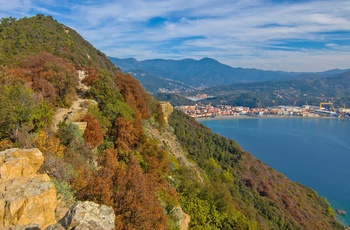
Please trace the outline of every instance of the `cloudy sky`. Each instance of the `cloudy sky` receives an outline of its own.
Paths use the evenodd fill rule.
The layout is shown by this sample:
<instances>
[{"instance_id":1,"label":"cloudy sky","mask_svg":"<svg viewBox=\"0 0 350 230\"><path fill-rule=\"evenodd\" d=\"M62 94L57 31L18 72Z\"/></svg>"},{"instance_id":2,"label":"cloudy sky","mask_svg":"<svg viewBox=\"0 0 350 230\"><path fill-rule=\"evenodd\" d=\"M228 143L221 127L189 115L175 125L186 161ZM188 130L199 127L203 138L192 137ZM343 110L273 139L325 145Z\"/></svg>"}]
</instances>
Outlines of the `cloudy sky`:
<instances>
[{"instance_id":1,"label":"cloudy sky","mask_svg":"<svg viewBox=\"0 0 350 230\"><path fill-rule=\"evenodd\" d=\"M51 16L58 21L74 29L97 48L110 56L121 58L133 57L139 60L161 58L174 59L211 57L234 67L258 68L262 69L296 71L321 71L336 68L350 68L350 0L344 0L98 0L0 0L0 17L29 17L39 13Z\"/></svg>"}]
</instances>

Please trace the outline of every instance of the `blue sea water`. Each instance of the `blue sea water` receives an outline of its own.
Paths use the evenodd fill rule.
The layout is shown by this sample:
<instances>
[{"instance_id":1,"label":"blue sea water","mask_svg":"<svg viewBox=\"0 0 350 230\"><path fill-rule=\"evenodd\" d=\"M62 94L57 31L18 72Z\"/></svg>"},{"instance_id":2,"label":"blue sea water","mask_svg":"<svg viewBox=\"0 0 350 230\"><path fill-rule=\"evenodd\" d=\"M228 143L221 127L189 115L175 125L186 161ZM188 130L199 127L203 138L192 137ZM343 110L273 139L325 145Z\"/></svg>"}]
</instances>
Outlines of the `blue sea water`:
<instances>
[{"instance_id":1,"label":"blue sea water","mask_svg":"<svg viewBox=\"0 0 350 230\"><path fill-rule=\"evenodd\" d=\"M350 225L350 120L326 119L279 118L249 118L245 119L227 119L219 120L211 119L199 121L213 131L236 141L241 145L244 150L248 151L255 157L261 160L271 167L281 172L292 180L303 184L316 190L318 194L326 198L334 209L339 209L347 211L347 215L337 217L344 225Z\"/></svg>"}]
</instances>

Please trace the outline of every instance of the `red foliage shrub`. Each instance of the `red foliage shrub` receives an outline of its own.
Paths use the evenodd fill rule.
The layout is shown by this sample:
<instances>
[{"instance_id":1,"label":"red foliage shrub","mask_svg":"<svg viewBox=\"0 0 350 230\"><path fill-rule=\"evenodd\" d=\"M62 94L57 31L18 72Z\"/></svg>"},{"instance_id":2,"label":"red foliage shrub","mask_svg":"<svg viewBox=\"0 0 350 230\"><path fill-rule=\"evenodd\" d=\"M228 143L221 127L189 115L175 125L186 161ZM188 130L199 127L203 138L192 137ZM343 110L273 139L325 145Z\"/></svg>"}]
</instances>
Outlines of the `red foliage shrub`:
<instances>
[{"instance_id":1,"label":"red foliage shrub","mask_svg":"<svg viewBox=\"0 0 350 230\"><path fill-rule=\"evenodd\" d=\"M87 67L85 71L85 77L82 82L87 85L90 86L92 86L93 82L98 78L96 69L95 69L92 67Z\"/></svg>"},{"instance_id":2,"label":"red foliage shrub","mask_svg":"<svg viewBox=\"0 0 350 230\"><path fill-rule=\"evenodd\" d=\"M87 114L83 117L82 121L87 122L87 126L83 136L84 140L88 147L92 149L98 147L103 141L104 136L104 132L102 128L95 117L94 116L90 114Z\"/></svg>"}]
</instances>

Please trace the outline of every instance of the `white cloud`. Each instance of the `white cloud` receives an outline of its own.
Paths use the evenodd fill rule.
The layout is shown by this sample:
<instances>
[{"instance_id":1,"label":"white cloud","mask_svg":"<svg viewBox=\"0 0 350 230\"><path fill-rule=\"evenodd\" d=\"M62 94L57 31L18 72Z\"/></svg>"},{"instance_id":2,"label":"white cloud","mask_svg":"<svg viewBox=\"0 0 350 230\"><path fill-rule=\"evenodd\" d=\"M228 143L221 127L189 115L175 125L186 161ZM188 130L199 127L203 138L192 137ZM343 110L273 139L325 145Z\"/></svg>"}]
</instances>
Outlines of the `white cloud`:
<instances>
[{"instance_id":1,"label":"white cloud","mask_svg":"<svg viewBox=\"0 0 350 230\"><path fill-rule=\"evenodd\" d=\"M76 30L99 49L111 56L122 57L134 57L138 59L165 58L185 58L190 57L199 58L208 56L233 65L237 63L243 66L301 71L327 68L348 68L345 63L350 63L349 42L350 26L350 2L341 0L328 1L324 0L318 0L295 3L274 3L262 0L237 0L233 1L223 0L175 0L161 1L157 0L139 1L133 0L105 1L60 1L56 0L44 1L14 0L5 7L0 5L0 16L13 12L18 15L28 16L36 12L50 14L59 21ZM160 17L165 19L164 23L153 27L149 27L149 19ZM291 45L291 41L306 41L305 46L299 47ZM318 46L313 47L313 42L317 42ZM320 47L321 42L324 46Z\"/></svg>"}]
</instances>

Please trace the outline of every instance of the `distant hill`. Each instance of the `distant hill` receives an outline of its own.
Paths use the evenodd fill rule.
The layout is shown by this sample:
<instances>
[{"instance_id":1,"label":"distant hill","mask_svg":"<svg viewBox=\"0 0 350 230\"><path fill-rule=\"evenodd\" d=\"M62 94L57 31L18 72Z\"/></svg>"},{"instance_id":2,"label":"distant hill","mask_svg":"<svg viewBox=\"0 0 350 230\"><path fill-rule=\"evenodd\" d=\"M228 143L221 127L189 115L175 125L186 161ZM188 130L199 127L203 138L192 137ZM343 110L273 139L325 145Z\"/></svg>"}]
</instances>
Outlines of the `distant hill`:
<instances>
[{"instance_id":1,"label":"distant hill","mask_svg":"<svg viewBox=\"0 0 350 230\"><path fill-rule=\"evenodd\" d=\"M333 101L338 106L343 106L345 103L350 105L350 97L349 93L350 89L350 71L347 71L331 77L301 80L287 81L281 82L275 81L271 81L255 83L244 83L210 87L200 92L205 93L215 96L215 98L204 100L204 103L220 104L241 105L253 107L261 106L282 105L295 105L312 104L317 105L322 101L326 100Z\"/></svg>"},{"instance_id":2,"label":"distant hill","mask_svg":"<svg viewBox=\"0 0 350 230\"><path fill-rule=\"evenodd\" d=\"M345 70L333 70L317 73L305 73L276 71L268 71L256 69L235 68L221 63L214 59L208 58L204 58L200 60L189 59L177 60L171 60L159 59L139 61L132 58L125 59L111 58L109 59L118 67L125 71L141 70L148 73L153 76L163 78L170 79L182 82L187 85L195 87L204 86L208 86L223 85L235 83L243 83L267 81L283 81L309 78L322 78L345 72Z\"/></svg>"},{"instance_id":3,"label":"distant hill","mask_svg":"<svg viewBox=\"0 0 350 230\"><path fill-rule=\"evenodd\" d=\"M135 77L143 86L148 92L153 93L160 92L164 93L173 92L188 92L192 91L197 90L199 90L195 88L185 84L179 81L175 81L175 80L158 77L150 74L149 73L139 69L133 69L126 72L128 73Z\"/></svg>"},{"instance_id":4,"label":"distant hill","mask_svg":"<svg viewBox=\"0 0 350 230\"><path fill-rule=\"evenodd\" d=\"M113 63L118 67L125 71L126 70L138 69L142 69L142 67L141 63L136 60L137 59L131 58L122 59L110 57L109 58L112 62Z\"/></svg>"}]
</instances>

